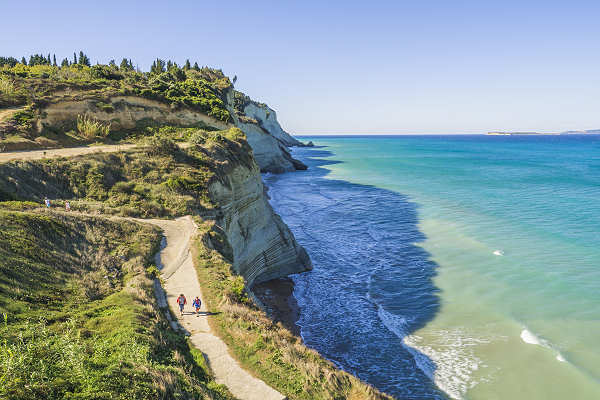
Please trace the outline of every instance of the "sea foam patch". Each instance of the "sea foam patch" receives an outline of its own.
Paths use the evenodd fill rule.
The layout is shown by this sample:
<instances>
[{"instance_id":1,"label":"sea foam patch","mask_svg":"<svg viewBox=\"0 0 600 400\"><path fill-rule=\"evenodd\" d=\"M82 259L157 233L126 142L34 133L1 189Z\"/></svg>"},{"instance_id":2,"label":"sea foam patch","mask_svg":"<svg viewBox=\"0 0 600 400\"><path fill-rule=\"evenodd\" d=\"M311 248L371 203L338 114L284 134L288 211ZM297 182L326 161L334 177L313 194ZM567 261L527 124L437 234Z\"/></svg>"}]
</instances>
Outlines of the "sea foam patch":
<instances>
[{"instance_id":1,"label":"sea foam patch","mask_svg":"<svg viewBox=\"0 0 600 400\"><path fill-rule=\"evenodd\" d=\"M481 368L487 367L480 358L475 355L475 346L490 343L491 339L473 336L468 334L462 329L439 330L427 333L427 337L407 334L407 319L389 312L379 305L378 315L386 327L396 335L402 339L403 346L413 355L417 367L433 380L437 386L453 399L462 399L466 392L480 382L473 378L473 374ZM484 377L479 381L485 381L490 377Z\"/></svg>"},{"instance_id":2,"label":"sea foam patch","mask_svg":"<svg viewBox=\"0 0 600 400\"><path fill-rule=\"evenodd\" d=\"M521 331L520 337L523 341L528 344L538 345L551 350L557 353L555 357L557 361L562 362L566 362L566 360L560 352L553 344L546 340L537 336L526 328Z\"/></svg>"}]
</instances>

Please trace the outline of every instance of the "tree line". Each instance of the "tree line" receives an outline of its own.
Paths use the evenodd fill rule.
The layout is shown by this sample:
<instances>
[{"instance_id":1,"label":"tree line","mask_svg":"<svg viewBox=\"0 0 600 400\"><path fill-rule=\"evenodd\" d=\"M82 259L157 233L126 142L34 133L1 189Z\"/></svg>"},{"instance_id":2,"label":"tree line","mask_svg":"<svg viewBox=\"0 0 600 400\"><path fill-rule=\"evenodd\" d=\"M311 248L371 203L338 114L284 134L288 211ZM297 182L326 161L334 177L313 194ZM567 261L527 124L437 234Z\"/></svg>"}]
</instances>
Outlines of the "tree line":
<instances>
[{"instance_id":1,"label":"tree line","mask_svg":"<svg viewBox=\"0 0 600 400\"><path fill-rule=\"evenodd\" d=\"M30 56L28 61L24 56L19 60L13 57L0 57L0 67L5 66L13 67L19 63L26 66L45 65L65 67L76 65L80 65L91 66L90 58L81 50L78 55L75 51L73 54L73 59L64 58L58 65L55 53L52 55L35 54ZM165 72L171 72L177 75L177 71L185 71L189 70L202 71L197 62L192 65L188 58L182 67L181 67L174 61L157 58L151 65L150 70L150 74L159 74ZM131 59L123 58L118 66L114 59L110 60L108 66L124 71L130 71L139 70L133 66Z\"/></svg>"}]
</instances>

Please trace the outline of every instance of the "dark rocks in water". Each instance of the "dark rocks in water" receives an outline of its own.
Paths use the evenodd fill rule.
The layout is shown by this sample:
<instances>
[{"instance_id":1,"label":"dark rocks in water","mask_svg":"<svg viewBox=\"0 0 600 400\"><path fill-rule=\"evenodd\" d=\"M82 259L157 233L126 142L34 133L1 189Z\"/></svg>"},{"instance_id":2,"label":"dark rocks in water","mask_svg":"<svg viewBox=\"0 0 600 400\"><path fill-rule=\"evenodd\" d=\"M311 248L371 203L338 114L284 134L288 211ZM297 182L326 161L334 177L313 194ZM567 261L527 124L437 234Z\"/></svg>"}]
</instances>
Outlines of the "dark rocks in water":
<instances>
[{"instance_id":1,"label":"dark rocks in water","mask_svg":"<svg viewBox=\"0 0 600 400\"><path fill-rule=\"evenodd\" d=\"M296 159L292 158L291 158L290 162L291 161L293 165L296 170L306 170L309 168L304 163Z\"/></svg>"},{"instance_id":2,"label":"dark rocks in water","mask_svg":"<svg viewBox=\"0 0 600 400\"><path fill-rule=\"evenodd\" d=\"M309 143L305 143L299 142L301 143L294 146L301 147L314 147L314 143L311 141L307 142Z\"/></svg>"}]
</instances>

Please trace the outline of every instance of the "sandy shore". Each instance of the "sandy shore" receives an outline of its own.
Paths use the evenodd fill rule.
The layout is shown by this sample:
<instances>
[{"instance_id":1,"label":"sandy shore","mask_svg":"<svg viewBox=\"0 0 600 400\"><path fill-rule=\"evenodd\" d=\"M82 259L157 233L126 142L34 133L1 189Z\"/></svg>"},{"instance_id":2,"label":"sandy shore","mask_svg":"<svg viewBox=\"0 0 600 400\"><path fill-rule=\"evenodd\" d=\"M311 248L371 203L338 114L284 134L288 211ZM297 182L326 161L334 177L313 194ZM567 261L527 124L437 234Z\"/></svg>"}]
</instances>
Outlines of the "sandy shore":
<instances>
[{"instance_id":1,"label":"sandy shore","mask_svg":"<svg viewBox=\"0 0 600 400\"><path fill-rule=\"evenodd\" d=\"M300 314L300 310L297 302L293 294L294 284L292 280L288 278L281 278L258 284L254 286L252 290L257 297L262 301L267 308L267 312L275 321L279 321L295 335L300 336L300 330L297 322Z\"/></svg>"}]
</instances>

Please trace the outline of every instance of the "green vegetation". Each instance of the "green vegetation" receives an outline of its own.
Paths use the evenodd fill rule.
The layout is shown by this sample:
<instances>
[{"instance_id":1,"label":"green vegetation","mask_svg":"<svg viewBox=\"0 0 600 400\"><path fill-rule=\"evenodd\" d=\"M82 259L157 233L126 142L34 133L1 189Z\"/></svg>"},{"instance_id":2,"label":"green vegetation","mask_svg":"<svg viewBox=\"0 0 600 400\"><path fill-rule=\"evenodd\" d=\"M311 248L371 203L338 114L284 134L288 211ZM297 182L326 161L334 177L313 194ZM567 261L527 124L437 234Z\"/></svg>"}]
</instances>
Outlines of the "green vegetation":
<instances>
[{"instance_id":1,"label":"green vegetation","mask_svg":"<svg viewBox=\"0 0 600 400\"><path fill-rule=\"evenodd\" d=\"M159 243L160 233L154 228L132 222L50 213L0 211L0 311L2 318L0 329L0 399L231 399L230 395L212 380L203 362L182 336L173 332L154 299L152 280L145 274Z\"/></svg>"},{"instance_id":2,"label":"green vegetation","mask_svg":"<svg viewBox=\"0 0 600 400\"><path fill-rule=\"evenodd\" d=\"M85 115L78 115L77 120L77 129L80 134L84 137L90 139L98 138L102 138L108 136L110 129L111 124L98 121L89 116Z\"/></svg>"},{"instance_id":3,"label":"green vegetation","mask_svg":"<svg viewBox=\"0 0 600 400\"><path fill-rule=\"evenodd\" d=\"M169 106L159 109L185 115L196 110L224 123L232 119L225 105L233 83L219 70L201 67L187 60L182 68L170 60L155 59L149 73L139 71L128 58L93 67L87 54L79 52L57 65L55 56L33 55L28 61L0 57L0 145L27 142L61 145L126 139L135 141L141 146L129 151L74 157L0 163L0 313L5 316L0 328L0 399L230 399L229 394L210 379L202 354L191 348L184 338L171 330L153 296L153 282L160 274L151 260L160 238L157 230L120 218L106 220L105 216L169 218L193 214L203 231L194 249L197 270L209 308L218 312L210 318L213 327L244 366L291 399L385 399L389 398L344 372L338 370L280 324L276 324L253 305L243 279L231 271L232 250L226 238L210 221L223 212L210 196L209 186L218 181L224 188L231 185L229 173L239 165L258 172L251 149L238 128L220 130L202 121L189 126L173 126L146 116L135 121L135 128L123 130L117 118L125 106L118 96L135 96L155 100ZM80 105L84 102L91 115L76 108L72 120L45 126L53 104ZM234 110L240 117L250 98L234 90ZM156 109L156 103L137 99L133 107ZM54 211L69 199L72 213ZM54 207L50 210L41 207L41 200L48 195Z\"/></svg>"},{"instance_id":4,"label":"green vegetation","mask_svg":"<svg viewBox=\"0 0 600 400\"><path fill-rule=\"evenodd\" d=\"M210 309L220 312L210 320L211 326L227 344L236 357L248 369L255 372L259 377L291 399L392 399L363 383L351 375L339 370L331 363L322 358L317 352L304 346L300 338L294 335L280 323L275 323L253 305L245 292L243 279L232 273L231 262L227 259L231 252L223 235L214 225L198 220L202 234L195 244L193 251L199 280L203 290L203 294Z\"/></svg>"},{"instance_id":5,"label":"green vegetation","mask_svg":"<svg viewBox=\"0 0 600 400\"><path fill-rule=\"evenodd\" d=\"M57 204L62 205L62 200L71 200L71 207L75 210L80 210L140 217L170 217L211 212L214 206L208 196L208 185L212 179L219 179L234 159L252 165L251 151L239 129L232 128L226 131L210 132L187 129L158 129L157 134L149 139L147 146L139 150L117 153L100 153L67 159L54 159L0 164L0 201L17 200L40 201L46 196L58 200ZM170 136L202 136L202 143L183 149L177 146Z\"/></svg>"},{"instance_id":6,"label":"green vegetation","mask_svg":"<svg viewBox=\"0 0 600 400\"><path fill-rule=\"evenodd\" d=\"M9 135L24 138L23 144L28 140L31 148L43 147L41 142L31 142L39 137L51 137L53 146L78 144L70 136L78 136L83 143L105 136L106 124L100 130L93 128L91 132L87 130L75 129L80 124L75 121L65 121L58 124L41 123L46 116L45 109L55 103L71 101L91 101L93 111L101 111L109 114L115 112L119 106L118 102L114 103L110 100L119 96L136 96L157 101L168 105L172 111L189 110L205 114L222 123L231 123L231 116L226 106L227 94L232 87L231 81L219 70L204 67L200 68L196 62L192 68L188 63L182 68L172 61L156 60L148 73L133 67L132 61L124 58L118 66L113 59L108 65L98 64L92 66L89 58L83 51L73 55L73 62L65 58L59 66L56 62L56 56L32 55L27 63L24 58L19 62L15 57L0 57L0 143L11 144L6 140ZM26 109L27 121L18 118L3 119L2 108L16 108ZM112 130L122 131L110 135L110 139L123 139L135 132L113 123ZM153 120L147 125L156 125ZM6 146L9 150L15 146Z\"/></svg>"},{"instance_id":7,"label":"green vegetation","mask_svg":"<svg viewBox=\"0 0 600 400\"><path fill-rule=\"evenodd\" d=\"M225 122L229 121L230 117L224 105L226 90L232 87L230 80L220 71L206 67L200 68L180 68L173 62L167 70L164 63L159 66L153 66L150 72L146 73L134 70L130 60L123 59L119 67L113 62L107 66L101 64L90 66L88 57L81 52L78 62L69 65L55 66L45 58L43 63L37 54L28 65L4 61L0 63L0 78L11 83L11 87L0 86L3 96L0 106L23 105L29 102L38 108L51 101L57 92L71 91L77 93L85 90L87 96L97 95L100 99L112 95L138 95L162 101L175 107L186 106L209 114ZM27 94L26 98L11 95L16 90L24 90Z\"/></svg>"}]
</instances>

